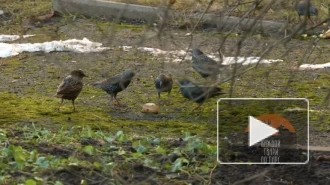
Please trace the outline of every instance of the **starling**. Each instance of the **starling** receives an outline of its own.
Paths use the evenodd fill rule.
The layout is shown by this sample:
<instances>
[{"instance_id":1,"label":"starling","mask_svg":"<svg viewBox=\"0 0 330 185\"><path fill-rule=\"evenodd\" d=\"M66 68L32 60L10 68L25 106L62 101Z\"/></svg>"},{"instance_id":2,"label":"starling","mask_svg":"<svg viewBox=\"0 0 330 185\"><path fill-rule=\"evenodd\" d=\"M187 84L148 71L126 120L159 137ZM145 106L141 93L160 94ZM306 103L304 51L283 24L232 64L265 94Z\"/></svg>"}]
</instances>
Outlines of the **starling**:
<instances>
[{"instance_id":1,"label":"starling","mask_svg":"<svg viewBox=\"0 0 330 185\"><path fill-rule=\"evenodd\" d=\"M70 74L70 75L66 77L58 87L56 97L61 98L61 102L59 107L58 109L59 111L64 99L71 100L72 100L73 110L75 110L75 107L74 102L80 93L83 87L83 83L82 81L83 77L87 77L82 70L73 70Z\"/></svg>"},{"instance_id":2,"label":"starling","mask_svg":"<svg viewBox=\"0 0 330 185\"><path fill-rule=\"evenodd\" d=\"M220 67L222 67L224 66L217 63L217 62L209 57L200 50L198 48L194 48L192 52L192 68L197 72L204 78L213 77L213 78L216 77L219 72Z\"/></svg>"},{"instance_id":3,"label":"starling","mask_svg":"<svg viewBox=\"0 0 330 185\"><path fill-rule=\"evenodd\" d=\"M299 16L299 21L301 22L301 18L300 16L307 16L307 17L315 26L315 22L311 19L311 16L318 16L318 9L308 0L304 0L299 2L298 3L296 6L296 10Z\"/></svg>"},{"instance_id":4,"label":"starling","mask_svg":"<svg viewBox=\"0 0 330 185\"><path fill-rule=\"evenodd\" d=\"M94 86L101 89L105 91L110 95L111 95L111 102L113 102L113 98L117 101L118 105L120 103L116 97L117 93L121 92L122 91L127 88L135 74L133 71L129 70L128 70L120 74L115 76L111 78L105 79L101 81L94 84Z\"/></svg>"},{"instance_id":5,"label":"starling","mask_svg":"<svg viewBox=\"0 0 330 185\"><path fill-rule=\"evenodd\" d=\"M200 86L186 79L184 80L179 81L181 94L186 98L191 100L197 103L198 105L193 111L199 108L206 100L215 96L221 95L226 93L223 93L221 88L216 87L212 87Z\"/></svg>"},{"instance_id":6,"label":"starling","mask_svg":"<svg viewBox=\"0 0 330 185\"><path fill-rule=\"evenodd\" d=\"M169 95L172 89L173 82L172 77L169 73L169 75L161 74L160 74L156 80L155 82L155 86L157 90L159 99L160 97L160 93L163 92L168 92L168 96Z\"/></svg>"}]
</instances>

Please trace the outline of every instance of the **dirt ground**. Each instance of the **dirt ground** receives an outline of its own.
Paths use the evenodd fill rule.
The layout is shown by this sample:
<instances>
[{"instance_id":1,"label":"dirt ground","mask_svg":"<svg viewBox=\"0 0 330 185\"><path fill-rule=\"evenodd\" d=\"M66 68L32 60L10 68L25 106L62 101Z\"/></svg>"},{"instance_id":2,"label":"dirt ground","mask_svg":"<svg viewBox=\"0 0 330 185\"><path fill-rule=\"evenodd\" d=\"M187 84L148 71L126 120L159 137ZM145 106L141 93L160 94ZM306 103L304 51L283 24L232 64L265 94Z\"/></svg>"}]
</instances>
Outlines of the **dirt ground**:
<instances>
[{"instance_id":1,"label":"dirt ground","mask_svg":"<svg viewBox=\"0 0 330 185\"><path fill-rule=\"evenodd\" d=\"M204 105L205 109L198 113L190 113L191 109L196 105L176 94L178 90L177 84L173 92L174 96L167 98L165 94L159 102L163 112L158 115L147 115L140 112L142 103L157 101L157 95L154 89L154 80L159 73L168 72L172 74L175 80L186 77L200 83L206 83L193 70L190 66L190 61L184 61L180 64L171 62L165 62L164 58L150 55L133 49L129 51L122 51L118 46L140 46L172 50L185 49L191 41L190 37L185 36L188 31L167 28L160 40L155 36L157 32L156 28L130 24L112 25L105 20L98 22L92 19L79 18L73 21L64 22L62 17L53 17L50 21L41 26L30 29L27 33L37 34L35 38L25 39L17 42L40 42L55 39L81 39L85 37L95 42L100 42L113 49L100 53L81 54L66 52L38 53L23 53L16 57L0 60L0 91L15 95L24 99L41 97L41 105L48 108L38 107L37 117L27 110L32 116L25 121L11 121L20 124L29 123L33 120L50 120L41 122L49 127L57 128L60 124L80 124L74 120L83 115L82 119L97 125L100 120L94 120L94 110L101 110L110 117L113 130L122 127L131 128L133 133L140 135L147 133L151 130L145 125L139 124L145 122L160 122L172 124L179 123L216 125L216 109L214 105L215 98ZM316 146L329 146L330 140L328 136L330 121L327 114L329 110L328 106L322 104L329 90L329 69L299 71L296 67L298 62L309 63L326 63L330 57L328 40L321 40L318 44L319 48L309 55L313 48L314 39L293 39L285 44L280 44L270 51L265 58L272 59L281 59L285 61L271 65L263 65L236 78L232 97L292 97L307 98L311 101L310 144ZM309 164L302 165L218 165L209 176L208 184L230 184L253 176L268 171L265 175L247 180L241 184L265 185L290 184L330 184L330 178L329 163L316 161L317 156L330 154L330 152L315 152L311 151ZM132 164L128 173L117 174L129 184L137 184L143 180L143 184L205 184L205 179L197 174L192 175L183 173L179 178L164 178L167 174L139 164ZM79 116L72 112L70 102L66 102L62 113L51 113L57 106L57 100L53 96L60 81L72 70L77 68L82 69L89 77L84 79L86 87L76 102ZM106 72L110 76L120 73L127 69L133 69L137 74L129 88L118 95L124 105L117 110L113 110L108 106L109 98L107 94L92 87L92 83L101 79ZM242 35L232 35L226 39L224 46L224 56L234 56L239 42L242 46L238 56L257 56L264 52L266 47L275 43L279 39L250 36L241 43ZM90 172L86 169L72 167L68 170L64 169L48 175L61 180L67 184L79 184L82 177L86 176L90 177L89 184L109 184L109 181L102 181L103 176L96 171ZM198 30L194 36L194 42L207 53L216 53L223 34ZM49 153L56 156L67 157L73 155L72 151L65 150L59 147L40 144L33 146L43 153ZM200 134L206 139L214 140L215 130L208 130L211 134L194 131L194 127L185 129ZM154 134L165 136L169 134L179 141L179 133L167 133L164 125L164 130L153 130ZM220 85L226 92L230 92L230 81ZM116 120L127 120L128 125L116 125ZM227 127L226 134L233 134L232 127ZM21 133L15 133L10 137L19 137ZM88 144L99 145L88 140ZM97 159L81 156L93 161ZM59 122L55 116L62 117ZM18 173L13 175L18 177L22 175ZM167 127L174 129L175 125ZM143 39L146 35L150 39ZM5 122L10 120L1 120Z\"/></svg>"}]
</instances>

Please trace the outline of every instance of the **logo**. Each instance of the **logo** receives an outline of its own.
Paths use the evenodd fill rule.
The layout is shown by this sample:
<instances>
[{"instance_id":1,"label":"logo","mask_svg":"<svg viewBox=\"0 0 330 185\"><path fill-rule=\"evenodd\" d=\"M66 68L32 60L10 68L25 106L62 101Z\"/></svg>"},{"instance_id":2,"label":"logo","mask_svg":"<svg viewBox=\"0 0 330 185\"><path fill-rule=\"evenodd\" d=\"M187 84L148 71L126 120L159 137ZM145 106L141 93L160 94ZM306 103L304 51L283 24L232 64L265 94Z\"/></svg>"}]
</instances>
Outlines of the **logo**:
<instances>
[{"instance_id":1,"label":"logo","mask_svg":"<svg viewBox=\"0 0 330 185\"><path fill-rule=\"evenodd\" d=\"M303 98L259 98L222 98L217 101L218 115L218 161L223 164L271 164L275 163L280 164L306 164L309 159L309 134L309 101ZM303 152L301 148L308 148Z\"/></svg>"}]
</instances>

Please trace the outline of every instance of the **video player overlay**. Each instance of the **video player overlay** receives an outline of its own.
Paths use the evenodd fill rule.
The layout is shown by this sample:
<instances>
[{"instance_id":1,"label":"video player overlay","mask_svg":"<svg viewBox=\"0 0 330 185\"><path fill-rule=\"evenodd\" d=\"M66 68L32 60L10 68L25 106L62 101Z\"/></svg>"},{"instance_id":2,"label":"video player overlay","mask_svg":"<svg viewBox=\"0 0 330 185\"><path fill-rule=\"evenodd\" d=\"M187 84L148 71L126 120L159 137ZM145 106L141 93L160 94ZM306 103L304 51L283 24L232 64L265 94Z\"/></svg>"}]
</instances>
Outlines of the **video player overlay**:
<instances>
[{"instance_id":1,"label":"video player overlay","mask_svg":"<svg viewBox=\"0 0 330 185\"><path fill-rule=\"evenodd\" d=\"M308 135L309 131L309 113L308 115L309 104L307 99L299 98L292 99L286 98L259 99L257 98L246 99L242 98L222 98L218 100L218 162L225 164L306 164L309 158L309 139Z\"/></svg>"}]
</instances>

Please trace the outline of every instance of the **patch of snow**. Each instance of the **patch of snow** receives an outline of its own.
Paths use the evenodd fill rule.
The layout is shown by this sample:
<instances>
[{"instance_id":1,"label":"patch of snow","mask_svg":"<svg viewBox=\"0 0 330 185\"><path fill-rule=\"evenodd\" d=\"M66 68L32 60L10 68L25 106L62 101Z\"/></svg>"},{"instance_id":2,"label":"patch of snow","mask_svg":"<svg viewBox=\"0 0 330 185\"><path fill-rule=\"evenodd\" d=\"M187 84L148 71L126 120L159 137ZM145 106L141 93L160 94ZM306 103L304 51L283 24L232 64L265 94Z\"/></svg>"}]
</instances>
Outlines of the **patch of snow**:
<instances>
[{"instance_id":1,"label":"patch of snow","mask_svg":"<svg viewBox=\"0 0 330 185\"><path fill-rule=\"evenodd\" d=\"M222 65L228 65L235 64L235 62L244 65L254 64L259 62L259 59L260 63L268 64L276 62L283 62L283 60L279 59L260 59L261 58L259 57L223 57ZM191 53L187 53L187 56L186 54L186 50L166 51L160 49L154 48L142 47L137 48L139 51L146 52L156 56L163 55L170 55L176 59L171 60L173 61L171 62L179 62L182 60L177 57L182 57L186 56L184 60L191 60L192 58ZM218 62L221 60L217 57L218 56L213 55L207 55L211 58Z\"/></svg>"},{"instance_id":2,"label":"patch of snow","mask_svg":"<svg viewBox=\"0 0 330 185\"><path fill-rule=\"evenodd\" d=\"M6 42L13 41L19 39L19 35L0 35L0 42ZM23 38L26 38L36 36L34 35L23 35Z\"/></svg>"},{"instance_id":3,"label":"patch of snow","mask_svg":"<svg viewBox=\"0 0 330 185\"><path fill-rule=\"evenodd\" d=\"M301 69L317 69L330 68L330 61L329 63L321 64L303 64L299 66Z\"/></svg>"},{"instance_id":4,"label":"patch of snow","mask_svg":"<svg viewBox=\"0 0 330 185\"><path fill-rule=\"evenodd\" d=\"M118 48L120 48L124 51L128 51L133 48L131 47L133 46L121 46Z\"/></svg>"},{"instance_id":5,"label":"patch of snow","mask_svg":"<svg viewBox=\"0 0 330 185\"><path fill-rule=\"evenodd\" d=\"M31 52L42 51L46 53L48 53L54 51L69 51L79 53L100 52L111 49L108 47L102 47L102 43L93 42L89 41L86 37L82 40L73 39L62 41L55 41L40 43L25 43L21 44L13 43L12 44L8 43L0 43L0 58L4 58L17 55L23 52Z\"/></svg>"}]
</instances>

